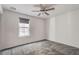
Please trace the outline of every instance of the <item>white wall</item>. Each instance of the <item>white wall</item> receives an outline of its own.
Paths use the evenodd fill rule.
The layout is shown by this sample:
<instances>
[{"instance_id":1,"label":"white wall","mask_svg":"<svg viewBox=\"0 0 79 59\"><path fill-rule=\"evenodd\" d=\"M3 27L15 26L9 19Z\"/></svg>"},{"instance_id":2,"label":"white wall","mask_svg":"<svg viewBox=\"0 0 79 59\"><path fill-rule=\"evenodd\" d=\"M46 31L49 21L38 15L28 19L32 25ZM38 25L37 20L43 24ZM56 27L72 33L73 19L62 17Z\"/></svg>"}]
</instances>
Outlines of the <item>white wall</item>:
<instances>
[{"instance_id":1,"label":"white wall","mask_svg":"<svg viewBox=\"0 0 79 59\"><path fill-rule=\"evenodd\" d=\"M0 16L0 43L1 41L1 14Z\"/></svg>"},{"instance_id":2,"label":"white wall","mask_svg":"<svg viewBox=\"0 0 79 59\"><path fill-rule=\"evenodd\" d=\"M57 16L51 18L49 24L49 40L51 40L57 42L66 44L71 46L78 47L79 49L79 10L76 10L66 13L61 14Z\"/></svg>"},{"instance_id":3,"label":"white wall","mask_svg":"<svg viewBox=\"0 0 79 59\"><path fill-rule=\"evenodd\" d=\"M2 34L1 35L2 39L0 39L0 49L8 48L11 47L22 44L36 41L40 40L45 39L45 27L44 29L45 24L43 19L35 18L36 17L31 17L29 16L31 24L30 22L30 28L31 28L30 32L31 30L30 35L31 33L30 37L19 37L18 34L18 25L19 17L26 17L27 19L27 16L22 14L17 13L6 10L4 10L4 12L2 16L1 23L1 30Z\"/></svg>"},{"instance_id":4,"label":"white wall","mask_svg":"<svg viewBox=\"0 0 79 59\"><path fill-rule=\"evenodd\" d=\"M2 36L1 31L1 18L3 11L1 4L0 5L0 44L1 42L1 34Z\"/></svg>"},{"instance_id":5,"label":"white wall","mask_svg":"<svg viewBox=\"0 0 79 59\"><path fill-rule=\"evenodd\" d=\"M51 37L54 41L55 37L55 17L52 18L50 18L49 22L50 22L48 26L49 26L49 31L48 29L49 33L48 34L52 36L48 37L49 40L51 40ZM51 25L52 25L52 26L51 27ZM51 31L51 32L50 33L50 31Z\"/></svg>"},{"instance_id":6,"label":"white wall","mask_svg":"<svg viewBox=\"0 0 79 59\"><path fill-rule=\"evenodd\" d=\"M0 3L0 14L4 13L3 12L2 5Z\"/></svg>"}]
</instances>

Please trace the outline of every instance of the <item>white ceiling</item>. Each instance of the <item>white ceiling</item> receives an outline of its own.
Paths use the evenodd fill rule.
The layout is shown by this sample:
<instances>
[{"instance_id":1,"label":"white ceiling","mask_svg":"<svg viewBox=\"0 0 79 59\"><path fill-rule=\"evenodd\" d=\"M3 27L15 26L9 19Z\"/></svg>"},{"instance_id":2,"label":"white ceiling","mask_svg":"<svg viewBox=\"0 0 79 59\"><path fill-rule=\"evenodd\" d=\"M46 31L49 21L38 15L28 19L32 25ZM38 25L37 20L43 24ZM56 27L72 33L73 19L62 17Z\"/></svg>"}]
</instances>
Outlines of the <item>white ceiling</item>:
<instances>
[{"instance_id":1,"label":"white ceiling","mask_svg":"<svg viewBox=\"0 0 79 59\"><path fill-rule=\"evenodd\" d=\"M46 18L45 19L50 17L54 15L55 15L66 12L71 11L77 9L79 9L79 4L59 4L55 5L55 10L53 11L47 12L50 13L50 16L44 16L46 15L42 16L37 16L38 14L38 12L32 12L32 10L39 10L39 8L34 7L34 4L3 4L2 7L6 9L10 9L9 10L21 13L29 15L38 17L42 18ZM15 7L16 9L17 10L13 10L9 8L11 7Z\"/></svg>"}]
</instances>

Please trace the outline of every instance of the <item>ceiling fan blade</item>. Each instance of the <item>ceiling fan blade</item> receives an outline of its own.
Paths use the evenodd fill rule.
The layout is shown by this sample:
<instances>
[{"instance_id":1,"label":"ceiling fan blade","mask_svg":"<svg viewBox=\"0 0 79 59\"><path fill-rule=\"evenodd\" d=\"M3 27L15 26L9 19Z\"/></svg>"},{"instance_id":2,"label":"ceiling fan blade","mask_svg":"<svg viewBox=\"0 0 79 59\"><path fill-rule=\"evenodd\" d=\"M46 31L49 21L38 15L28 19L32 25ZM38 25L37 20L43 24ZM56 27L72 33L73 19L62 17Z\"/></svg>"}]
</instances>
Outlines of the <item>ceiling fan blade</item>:
<instances>
[{"instance_id":1,"label":"ceiling fan blade","mask_svg":"<svg viewBox=\"0 0 79 59\"><path fill-rule=\"evenodd\" d=\"M51 15L49 13L45 12L46 15Z\"/></svg>"},{"instance_id":2,"label":"ceiling fan blade","mask_svg":"<svg viewBox=\"0 0 79 59\"><path fill-rule=\"evenodd\" d=\"M40 13L36 16L40 16L42 14Z\"/></svg>"},{"instance_id":3,"label":"ceiling fan blade","mask_svg":"<svg viewBox=\"0 0 79 59\"><path fill-rule=\"evenodd\" d=\"M34 10L36 11L31 11L34 12L41 12L38 10Z\"/></svg>"},{"instance_id":4,"label":"ceiling fan blade","mask_svg":"<svg viewBox=\"0 0 79 59\"><path fill-rule=\"evenodd\" d=\"M51 9L46 9L46 11L54 10L56 8L49 8Z\"/></svg>"}]
</instances>

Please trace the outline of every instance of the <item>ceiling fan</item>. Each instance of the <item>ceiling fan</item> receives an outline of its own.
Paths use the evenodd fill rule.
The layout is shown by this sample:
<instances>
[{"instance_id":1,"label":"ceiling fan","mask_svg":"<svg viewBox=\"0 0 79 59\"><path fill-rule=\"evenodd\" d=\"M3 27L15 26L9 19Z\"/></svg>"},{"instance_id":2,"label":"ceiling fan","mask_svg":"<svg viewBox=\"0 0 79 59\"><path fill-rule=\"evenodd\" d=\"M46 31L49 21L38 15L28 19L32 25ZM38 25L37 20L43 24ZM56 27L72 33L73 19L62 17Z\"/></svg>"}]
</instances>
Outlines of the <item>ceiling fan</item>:
<instances>
[{"instance_id":1,"label":"ceiling fan","mask_svg":"<svg viewBox=\"0 0 79 59\"><path fill-rule=\"evenodd\" d=\"M34 5L34 7L39 7L41 9L37 10L33 10L32 12L39 12L38 15L38 16L43 15L48 15L46 16L51 15L47 12L50 11L51 11L55 9L54 6L54 4L37 4L39 5Z\"/></svg>"}]
</instances>

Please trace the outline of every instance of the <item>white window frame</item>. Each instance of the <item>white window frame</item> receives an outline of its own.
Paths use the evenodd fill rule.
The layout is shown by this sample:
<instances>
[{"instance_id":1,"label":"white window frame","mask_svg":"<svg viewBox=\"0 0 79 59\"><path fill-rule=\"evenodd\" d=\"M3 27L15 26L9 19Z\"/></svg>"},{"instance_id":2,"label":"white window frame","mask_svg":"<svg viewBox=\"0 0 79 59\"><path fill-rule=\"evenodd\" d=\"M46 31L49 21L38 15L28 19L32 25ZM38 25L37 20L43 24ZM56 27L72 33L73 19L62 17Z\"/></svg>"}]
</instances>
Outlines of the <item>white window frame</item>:
<instances>
[{"instance_id":1,"label":"white window frame","mask_svg":"<svg viewBox=\"0 0 79 59\"><path fill-rule=\"evenodd\" d=\"M20 21L21 19L20 18L24 18L22 17L19 18L19 29L18 28L19 32L19 37L31 36L30 35L30 20L29 18L29 23L28 27L23 26L22 28L20 25L21 24L22 24ZM23 30L21 29L25 28L24 31L24 33L22 32ZM26 30L25 32L26 28L28 28L27 32ZM26 26L27 23L22 23L25 24ZM25 19L27 19L26 17Z\"/></svg>"}]
</instances>

